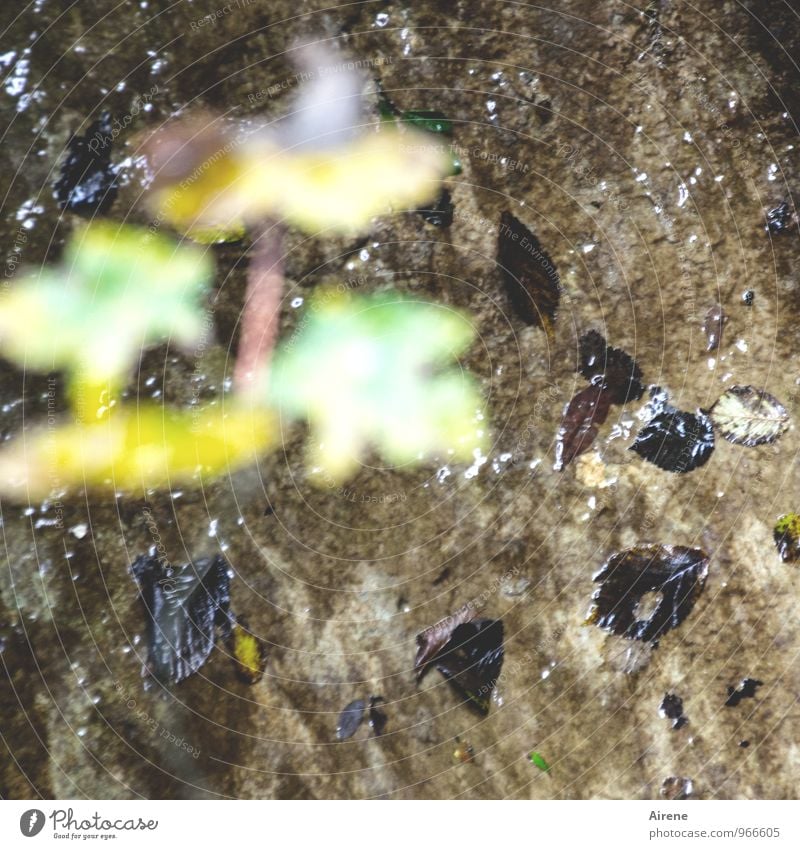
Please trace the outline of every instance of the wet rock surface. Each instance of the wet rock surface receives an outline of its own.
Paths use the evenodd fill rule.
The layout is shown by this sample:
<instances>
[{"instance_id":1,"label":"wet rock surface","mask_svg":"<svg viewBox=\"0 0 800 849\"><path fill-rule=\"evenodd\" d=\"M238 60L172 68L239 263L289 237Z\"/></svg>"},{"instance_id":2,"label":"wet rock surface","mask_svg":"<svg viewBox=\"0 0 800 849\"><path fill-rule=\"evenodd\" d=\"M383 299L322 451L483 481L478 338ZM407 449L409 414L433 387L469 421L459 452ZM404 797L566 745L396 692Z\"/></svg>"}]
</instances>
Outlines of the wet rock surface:
<instances>
[{"instance_id":1,"label":"wet rock surface","mask_svg":"<svg viewBox=\"0 0 800 849\"><path fill-rule=\"evenodd\" d=\"M463 173L450 181L453 222L435 228L413 211L378 220L364 241L290 238L283 334L300 323L315 286L344 281L361 292L393 287L469 310L481 336L462 363L478 376L491 406L492 449L469 469L442 462L414 470L367 466L342 488L312 489L304 474L304 432L287 431L282 449L251 470L180 492L114 497L76 493L43 504L2 502L4 558L0 571L0 727L7 750L0 762L0 796L327 798L794 798L800 775L797 751L800 674L796 577L775 553L774 520L800 503L795 462L800 443L793 423L777 444L745 449L720 439L711 459L689 475L670 475L626 450L640 425L641 400L613 408L589 452L559 474L552 467L561 410L586 383L577 372L579 338L591 328L628 353L679 410L707 409L732 384L757 386L779 397L794 421L799 397L797 232L765 228L765 213L790 197L797 181L798 25L791 9L767 2L659 2L656 16L610 0L571 0L547 8L488 1L358 4L312 14L326 4L249 3L220 16L215 1L125 8L103 0L65 14L57 3L0 10L5 39L1 186L6 279L56 257L77 219L59 210L51 191L70 138L108 111L118 122L114 146L118 191L113 214L146 225L136 134L191 106L227 110L237 118L278 117L299 85L286 50L297 40L329 38L380 82L399 110L439 110L451 120ZM231 603L268 652L265 674L252 686L238 679L223 640L200 671L172 688L143 686L147 626L128 565L155 545L153 522L170 562L223 555L232 566ZM643 662L631 663L629 642L583 624L593 589L592 574L616 551L655 541L700 548L710 557L706 588L691 613ZM415 636L469 600L480 600L483 616L504 621L505 661L485 719L463 705L440 674L414 683ZM241 245L215 248L218 267L213 305L218 345L189 358L165 348L146 352L128 391L182 405L221 397L245 287ZM551 335L510 312L497 262L497 223L506 209L537 237L559 272L561 294ZM0 424L5 442L66 409L61 377L20 373L4 362L0 377ZM365 693L381 693L389 720L383 733L335 740L341 707ZM652 707L668 692L680 692L692 724L676 735ZM729 317L718 349L709 353L701 324L710 303ZM727 709L728 686L749 677L762 682L756 697ZM468 767L453 761L454 739L468 740L475 759ZM547 760L546 774L527 759L533 748Z\"/></svg>"}]
</instances>

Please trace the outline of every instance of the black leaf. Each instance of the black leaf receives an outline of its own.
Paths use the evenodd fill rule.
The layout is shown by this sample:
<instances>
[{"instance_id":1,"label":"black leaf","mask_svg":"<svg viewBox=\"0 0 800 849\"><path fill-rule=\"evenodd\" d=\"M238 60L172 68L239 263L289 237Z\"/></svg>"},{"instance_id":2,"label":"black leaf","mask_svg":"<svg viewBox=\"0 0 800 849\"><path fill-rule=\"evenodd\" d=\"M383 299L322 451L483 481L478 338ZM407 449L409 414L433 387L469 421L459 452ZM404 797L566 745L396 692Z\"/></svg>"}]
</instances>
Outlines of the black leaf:
<instances>
[{"instance_id":1,"label":"black leaf","mask_svg":"<svg viewBox=\"0 0 800 849\"><path fill-rule=\"evenodd\" d=\"M483 715L488 714L491 694L501 671L504 657L503 634L503 625L501 620L478 619L455 627L449 641L436 662L437 668L460 693Z\"/></svg>"},{"instance_id":2,"label":"black leaf","mask_svg":"<svg viewBox=\"0 0 800 849\"><path fill-rule=\"evenodd\" d=\"M147 616L148 669L155 678L164 683L178 683L199 670L207 660L213 648L215 639L215 627L220 627L225 637L230 636L231 626L230 603L230 580L227 561L221 555L211 558L203 558L176 568L165 564L158 556L140 556L132 565L132 571L138 585Z\"/></svg>"},{"instance_id":3,"label":"black leaf","mask_svg":"<svg viewBox=\"0 0 800 849\"><path fill-rule=\"evenodd\" d=\"M754 698L757 688L763 685L762 681L750 678L743 678L738 687L728 686L727 691L727 698L724 706L735 707L745 698Z\"/></svg>"},{"instance_id":4,"label":"black leaf","mask_svg":"<svg viewBox=\"0 0 800 849\"><path fill-rule=\"evenodd\" d=\"M655 545L636 546L613 555L594 576L593 580L600 585L593 595L593 605L587 620L607 630L630 639L654 642L681 623L691 611L704 586L708 570L708 556L701 550L679 546ZM645 596L650 593L656 594L654 599L645 601ZM652 601L649 611L643 609L648 601Z\"/></svg>"},{"instance_id":5,"label":"black leaf","mask_svg":"<svg viewBox=\"0 0 800 849\"><path fill-rule=\"evenodd\" d=\"M387 721L386 713L378 708L378 704L386 701L380 696L371 696L369 700L369 725L375 736L380 736L384 731Z\"/></svg>"},{"instance_id":6,"label":"black leaf","mask_svg":"<svg viewBox=\"0 0 800 849\"><path fill-rule=\"evenodd\" d=\"M359 699L351 702L342 710L338 717L336 733L337 739L341 741L348 739L354 735L360 726L363 719L364 713L366 706L364 700Z\"/></svg>"},{"instance_id":7,"label":"black leaf","mask_svg":"<svg viewBox=\"0 0 800 849\"><path fill-rule=\"evenodd\" d=\"M427 222L437 227L448 227L452 224L454 215L454 205L451 198L451 194L447 189L443 189L436 201L431 205L417 210Z\"/></svg>"},{"instance_id":8,"label":"black leaf","mask_svg":"<svg viewBox=\"0 0 800 849\"><path fill-rule=\"evenodd\" d=\"M87 217L106 213L115 201L117 193L116 172L111 163L112 137L112 123L110 113L104 112L99 119L91 124L84 136L73 136L68 143L68 154L60 170L60 176L54 187L54 194L60 208Z\"/></svg>"},{"instance_id":9,"label":"black leaf","mask_svg":"<svg viewBox=\"0 0 800 849\"><path fill-rule=\"evenodd\" d=\"M703 412L698 410L696 414L678 410L668 405L663 401L657 401L652 405L655 413L639 432L636 439L630 448L646 460L667 471L678 473L686 473L702 466L708 461L714 449L714 433L711 421ZM656 387L654 394L658 392Z\"/></svg>"},{"instance_id":10,"label":"black leaf","mask_svg":"<svg viewBox=\"0 0 800 849\"><path fill-rule=\"evenodd\" d=\"M506 211L501 216L497 258L512 306L521 320L530 325L540 327L549 333L559 305L560 293L559 276L552 262L533 233L510 213Z\"/></svg>"}]
</instances>

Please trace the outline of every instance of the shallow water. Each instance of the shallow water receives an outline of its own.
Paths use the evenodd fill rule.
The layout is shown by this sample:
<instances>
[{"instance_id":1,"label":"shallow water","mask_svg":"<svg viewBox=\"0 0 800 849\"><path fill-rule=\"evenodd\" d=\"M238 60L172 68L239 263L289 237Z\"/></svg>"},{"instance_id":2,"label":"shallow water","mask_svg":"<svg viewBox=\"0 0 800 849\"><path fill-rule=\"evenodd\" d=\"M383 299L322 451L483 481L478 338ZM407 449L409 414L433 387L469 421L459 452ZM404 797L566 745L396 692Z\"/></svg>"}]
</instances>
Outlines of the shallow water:
<instances>
[{"instance_id":1,"label":"shallow water","mask_svg":"<svg viewBox=\"0 0 800 849\"><path fill-rule=\"evenodd\" d=\"M51 190L67 138L109 108L123 126L113 151L116 163L134 155L133 138L183 108L205 106L242 118L279 117L298 86L286 49L299 40L323 37L369 66L400 109L440 109L453 121L464 173L452 180L454 223L440 229L409 213L377 221L365 241L290 239L283 333L300 321L314 287L343 279L364 292L392 286L469 310L480 335L463 364L478 375L491 406L492 448L470 468L438 462L416 469L365 468L342 488L314 489L307 484L300 428L286 433L283 450L229 479L147 497L161 540L174 563L223 551L233 568L232 602L269 648L266 676L252 687L237 680L223 651L169 694L142 685L145 619L127 565L155 543L142 498L73 495L56 504L1 503L5 560L0 571L0 730L9 753L0 766L0 797L373 797L658 798L665 778L689 778L697 798L793 798L800 778L797 565L781 563L771 537L776 516L800 507L795 465L799 443L795 425L774 445L743 449L719 439L709 463L686 476L665 473L628 451L645 400L613 408L589 458L554 472L555 437L564 404L586 383L576 372L578 336L594 327L637 359L648 383L664 386L679 409L708 408L730 384L754 384L779 397L795 420L798 410L796 225L772 237L765 229L765 211L791 196L797 178L799 25L795 11L771 2L653 2L650 17L621 2L573 0L548 9L501 2L308 4L244 1L222 15L219 2L76 5L43 1L3 5L0 182L7 280L57 254L77 219L59 213ZM691 615L654 650L628 657L629 643L584 624L597 568L613 553L642 541L698 546L712 556L706 588ZM473 714L434 671L417 688L412 670L417 632L476 597L505 625L506 659L488 718ZM241 247L217 249L216 346L199 360L164 348L145 354L138 378L139 392L177 404L222 393L245 286ZM519 321L509 306L495 261L499 215L509 209L533 231L559 270L564 290L552 337ZM23 376L6 362L0 372L2 434L8 442L49 413L45 375ZM337 716L348 702L380 694L386 700L387 732L375 740L365 723L350 741L336 742ZM139 204L141 171L131 160L110 217L148 222ZM718 301L729 317L719 350L707 354L702 317ZM679 694L689 723L676 731L658 709L667 692ZM727 689L748 676L764 682L753 697L727 708ZM474 747L473 763L454 763L455 736ZM539 750L552 768L546 775L527 760Z\"/></svg>"}]
</instances>

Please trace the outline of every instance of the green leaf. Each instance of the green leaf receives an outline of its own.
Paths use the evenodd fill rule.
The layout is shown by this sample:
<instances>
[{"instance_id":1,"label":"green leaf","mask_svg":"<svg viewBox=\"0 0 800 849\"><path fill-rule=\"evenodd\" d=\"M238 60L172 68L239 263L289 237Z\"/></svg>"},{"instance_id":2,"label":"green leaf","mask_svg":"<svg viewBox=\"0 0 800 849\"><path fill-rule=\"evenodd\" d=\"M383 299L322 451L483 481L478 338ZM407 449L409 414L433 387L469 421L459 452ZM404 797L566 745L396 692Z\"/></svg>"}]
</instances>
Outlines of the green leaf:
<instances>
[{"instance_id":1,"label":"green leaf","mask_svg":"<svg viewBox=\"0 0 800 849\"><path fill-rule=\"evenodd\" d=\"M470 460L484 444L486 436L482 418L483 403L474 381L467 373L441 368L468 346L475 334L467 318L450 308L407 300L398 296L348 297L329 290L313 301L297 336L286 340L275 357L270 383L273 400L285 416L306 418L312 426L311 460L315 472L322 472L328 480L339 481L353 471L370 446L378 449L387 460L396 464L414 462L435 451L446 452L451 459Z\"/></svg>"},{"instance_id":2,"label":"green leaf","mask_svg":"<svg viewBox=\"0 0 800 849\"><path fill-rule=\"evenodd\" d=\"M75 233L67 247L62 264L25 278L10 291L0 307L0 351L24 366L43 371L66 369L72 373L73 386L95 388L119 383L144 346L167 339L186 347L201 340L207 322L199 302L213 270L203 250L180 246L165 237L132 227L97 222Z\"/></svg>"},{"instance_id":3,"label":"green leaf","mask_svg":"<svg viewBox=\"0 0 800 849\"><path fill-rule=\"evenodd\" d=\"M550 767L546 760L539 752L531 751L528 756L529 760L539 769L544 772L549 772Z\"/></svg>"}]
</instances>

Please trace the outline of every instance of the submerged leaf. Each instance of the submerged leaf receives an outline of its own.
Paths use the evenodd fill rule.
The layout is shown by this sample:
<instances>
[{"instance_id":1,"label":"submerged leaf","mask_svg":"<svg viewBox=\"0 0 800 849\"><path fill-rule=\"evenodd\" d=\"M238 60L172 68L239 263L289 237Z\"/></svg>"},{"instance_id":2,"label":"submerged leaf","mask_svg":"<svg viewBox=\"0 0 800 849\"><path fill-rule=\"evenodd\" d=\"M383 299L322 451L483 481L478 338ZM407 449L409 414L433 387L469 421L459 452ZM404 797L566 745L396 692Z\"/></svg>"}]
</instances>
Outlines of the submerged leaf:
<instances>
[{"instance_id":1,"label":"submerged leaf","mask_svg":"<svg viewBox=\"0 0 800 849\"><path fill-rule=\"evenodd\" d=\"M591 330L582 336L579 342L580 360L580 373L593 384L607 389L612 403L623 404L630 400L638 400L643 394L644 388L641 382L642 373L637 363L623 350L609 346L603 336L595 330Z\"/></svg>"},{"instance_id":2,"label":"submerged leaf","mask_svg":"<svg viewBox=\"0 0 800 849\"><path fill-rule=\"evenodd\" d=\"M710 419L700 410L695 414L675 409L661 400L650 403L655 413L640 431L630 449L639 454L642 458L667 471L678 473L686 473L702 466L708 461L714 449L714 431Z\"/></svg>"},{"instance_id":3,"label":"submerged leaf","mask_svg":"<svg viewBox=\"0 0 800 849\"><path fill-rule=\"evenodd\" d=\"M246 622L240 618L232 627L229 641L230 649L238 678L246 684L256 684L263 676L267 661L267 655L265 647L261 640L248 630Z\"/></svg>"},{"instance_id":4,"label":"submerged leaf","mask_svg":"<svg viewBox=\"0 0 800 849\"><path fill-rule=\"evenodd\" d=\"M577 393L566 406L564 410L562 423L557 434L555 471L560 471L565 467L577 456L588 450L598 434L598 426L606 420L611 402L611 396L608 390L598 385L593 385Z\"/></svg>"},{"instance_id":5,"label":"submerged leaf","mask_svg":"<svg viewBox=\"0 0 800 849\"><path fill-rule=\"evenodd\" d=\"M676 545L640 545L613 555L592 578L600 585L593 595L593 605L587 620L615 634L631 639L654 642L681 623L691 611L704 586L708 570L709 557L701 550ZM645 609L645 598L650 593L655 594L649 611Z\"/></svg>"},{"instance_id":6,"label":"submerged leaf","mask_svg":"<svg viewBox=\"0 0 800 849\"><path fill-rule=\"evenodd\" d=\"M225 636L230 630L230 580L227 563L223 557L205 558L174 568L161 556L155 554L138 557L131 566L147 615L148 669L155 678L165 684L178 683L199 670L209 657L215 643L215 628L219 626Z\"/></svg>"},{"instance_id":7,"label":"submerged leaf","mask_svg":"<svg viewBox=\"0 0 800 849\"><path fill-rule=\"evenodd\" d=\"M737 386L730 387L719 399L709 411L712 421L726 439L732 443L751 447L773 442L788 428L789 416L784 406L773 396L752 386Z\"/></svg>"},{"instance_id":8,"label":"submerged leaf","mask_svg":"<svg viewBox=\"0 0 800 849\"><path fill-rule=\"evenodd\" d=\"M84 216L104 215L111 207L117 195L116 171L111 163L112 141L114 132L110 112L103 112L99 119L91 124L84 136L73 136L67 144L68 154L61 167L59 178L54 187L54 195L58 202L59 208Z\"/></svg>"},{"instance_id":9,"label":"submerged leaf","mask_svg":"<svg viewBox=\"0 0 800 849\"><path fill-rule=\"evenodd\" d=\"M504 657L503 632L502 620L479 619L459 625L455 628L449 641L436 660L436 667L454 687L461 694L483 715L488 714L491 695L501 671Z\"/></svg>"},{"instance_id":10,"label":"submerged leaf","mask_svg":"<svg viewBox=\"0 0 800 849\"><path fill-rule=\"evenodd\" d=\"M418 680L422 678L430 663L438 656L450 639L455 628L471 621L476 617L478 610L476 604L466 603L454 613L440 620L417 635L416 639L417 651L414 667Z\"/></svg>"},{"instance_id":11,"label":"submerged leaf","mask_svg":"<svg viewBox=\"0 0 800 849\"><path fill-rule=\"evenodd\" d=\"M100 488L137 491L170 487L227 472L248 462L253 462L277 441L278 429L274 415L269 411L233 407L228 411L213 407L193 413L154 406L141 405L134 409L116 408L107 419L89 424L66 425L37 433L13 442L0 453L0 492L37 499L68 487Z\"/></svg>"},{"instance_id":12,"label":"submerged leaf","mask_svg":"<svg viewBox=\"0 0 800 849\"><path fill-rule=\"evenodd\" d=\"M707 312L705 316L702 328L706 336L707 342L706 352L711 352L717 349L721 342L722 334L724 327L727 322L727 317L720 304L714 304Z\"/></svg>"},{"instance_id":13,"label":"submerged leaf","mask_svg":"<svg viewBox=\"0 0 800 849\"><path fill-rule=\"evenodd\" d=\"M663 717L671 720L673 730L677 730L683 727L688 723L688 719L683 712L683 702L681 698L675 694L671 693L666 693L659 707L659 714Z\"/></svg>"},{"instance_id":14,"label":"submerged leaf","mask_svg":"<svg viewBox=\"0 0 800 849\"><path fill-rule=\"evenodd\" d=\"M727 698L725 702L725 706L730 707L736 707L744 698L754 698L758 687L762 686L763 682L759 680L750 678L745 678L740 681L739 687L727 686Z\"/></svg>"},{"instance_id":15,"label":"submerged leaf","mask_svg":"<svg viewBox=\"0 0 800 849\"><path fill-rule=\"evenodd\" d=\"M509 298L519 318L528 324L538 326L550 333L559 304L560 288L559 276L552 262L533 233L509 212L505 211L501 214L497 258Z\"/></svg>"},{"instance_id":16,"label":"submerged leaf","mask_svg":"<svg viewBox=\"0 0 800 849\"><path fill-rule=\"evenodd\" d=\"M777 521L774 527L773 535L776 546L783 562L791 562L800 559L800 516L793 512L781 516Z\"/></svg>"},{"instance_id":17,"label":"submerged leaf","mask_svg":"<svg viewBox=\"0 0 800 849\"><path fill-rule=\"evenodd\" d=\"M359 699L351 702L341 711L338 718L336 732L337 739L341 741L348 739L354 735L362 723L366 706L364 700Z\"/></svg>"},{"instance_id":18,"label":"submerged leaf","mask_svg":"<svg viewBox=\"0 0 800 849\"><path fill-rule=\"evenodd\" d=\"M380 736L383 732L387 723L387 717L384 711L380 710L378 705L386 701L380 696L371 696L369 700L369 725L375 736Z\"/></svg>"},{"instance_id":19,"label":"submerged leaf","mask_svg":"<svg viewBox=\"0 0 800 849\"><path fill-rule=\"evenodd\" d=\"M310 312L297 336L283 343L274 357L269 387L276 405L288 417L306 417L312 428L311 465L325 476L325 482L341 480L356 469L367 449L374 446L391 463L419 462L421 457L436 451L451 451L453 460L470 460L486 441L485 426L481 421L483 404L473 379L467 374L445 366L471 342L474 331L467 318L449 308L407 300L399 296L347 297L331 291L321 293L310 305Z\"/></svg>"}]
</instances>

